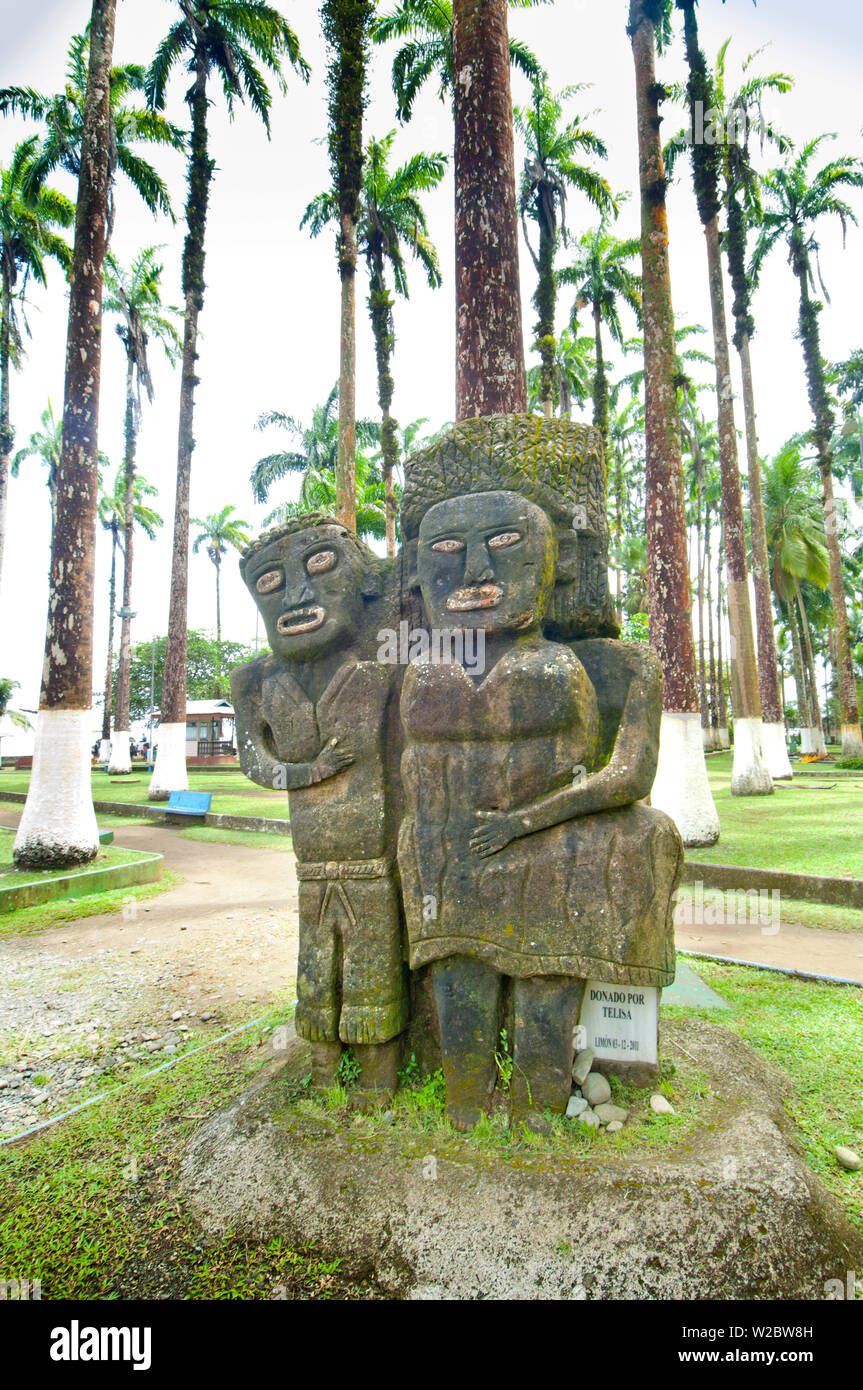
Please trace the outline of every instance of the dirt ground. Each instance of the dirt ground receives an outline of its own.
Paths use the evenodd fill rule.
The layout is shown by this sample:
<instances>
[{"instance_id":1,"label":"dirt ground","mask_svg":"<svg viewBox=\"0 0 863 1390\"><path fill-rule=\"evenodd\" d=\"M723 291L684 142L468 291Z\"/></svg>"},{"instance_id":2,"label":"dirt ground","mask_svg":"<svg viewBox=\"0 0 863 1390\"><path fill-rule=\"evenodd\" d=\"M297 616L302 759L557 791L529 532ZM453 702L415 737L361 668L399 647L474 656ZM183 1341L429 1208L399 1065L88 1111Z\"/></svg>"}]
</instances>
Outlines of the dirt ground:
<instances>
[{"instance_id":1,"label":"dirt ground","mask_svg":"<svg viewBox=\"0 0 863 1390\"><path fill-rule=\"evenodd\" d=\"M60 924L42 933L0 941L0 1136L18 1133L96 1091L123 1079L123 1073L151 1059L154 1066L186 1047L261 1015L276 1002L293 997L297 950L297 883L292 852L185 839L174 830L142 823L115 828L115 843L123 847L153 849L165 855L165 867L182 876L183 883L163 895L113 913ZM807 928L783 918L779 933L763 932L759 926L679 928L679 948L863 981L863 934ZM16 825L19 812L2 809L0 824Z\"/></svg>"}]
</instances>

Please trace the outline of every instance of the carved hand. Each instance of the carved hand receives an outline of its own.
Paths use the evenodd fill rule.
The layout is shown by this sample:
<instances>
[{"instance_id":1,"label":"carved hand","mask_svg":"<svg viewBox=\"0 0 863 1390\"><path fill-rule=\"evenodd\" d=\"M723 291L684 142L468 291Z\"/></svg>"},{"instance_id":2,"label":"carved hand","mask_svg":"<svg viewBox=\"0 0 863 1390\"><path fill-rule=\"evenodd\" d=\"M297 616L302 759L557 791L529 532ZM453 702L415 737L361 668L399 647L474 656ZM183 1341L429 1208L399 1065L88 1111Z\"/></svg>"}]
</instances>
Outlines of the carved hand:
<instances>
[{"instance_id":1,"label":"carved hand","mask_svg":"<svg viewBox=\"0 0 863 1390\"><path fill-rule=\"evenodd\" d=\"M509 813L498 811L483 812L479 810L476 814L479 824L471 836L470 845L473 852L483 857L488 857L498 852L518 836L518 830L513 817Z\"/></svg>"},{"instance_id":2,"label":"carved hand","mask_svg":"<svg viewBox=\"0 0 863 1390\"><path fill-rule=\"evenodd\" d=\"M339 738L333 738L324 747L311 765L312 783L315 784L336 775L354 763L355 759L348 749L339 748Z\"/></svg>"}]
</instances>

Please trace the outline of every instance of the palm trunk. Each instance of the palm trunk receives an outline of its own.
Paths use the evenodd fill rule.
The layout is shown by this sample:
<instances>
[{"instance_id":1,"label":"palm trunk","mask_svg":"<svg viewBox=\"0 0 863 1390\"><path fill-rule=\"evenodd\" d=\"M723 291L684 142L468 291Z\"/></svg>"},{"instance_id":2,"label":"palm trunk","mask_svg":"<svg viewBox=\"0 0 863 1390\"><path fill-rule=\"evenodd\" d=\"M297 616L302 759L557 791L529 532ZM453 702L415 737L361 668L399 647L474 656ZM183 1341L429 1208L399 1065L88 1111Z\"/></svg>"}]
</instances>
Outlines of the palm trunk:
<instances>
[{"instance_id":1,"label":"palm trunk","mask_svg":"<svg viewBox=\"0 0 863 1390\"><path fill-rule=\"evenodd\" d=\"M708 506L705 513L705 560L707 579L706 594L710 696L710 728L709 747L713 752L721 746L719 730L719 706L716 653L714 637L712 586L712 560L710 544L710 510Z\"/></svg>"},{"instance_id":2,"label":"palm trunk","mask_svg":"<svg viewBox=\"0 0 863 1390\"><path fill-rule=\"evenodd\" d=\"M765 758L771 775L776 778L789 778L792 774L786 746L771 593L769 563L764 516L750 345L754 324L750 310L751 289L746 270L747 224L737 189L726 160L726 185L727 233L724 241L734 296L732 310L735 322L734 340L741 363L747 451L753 577L756 609L757 660Z\"/></svg>"},{"instance_id":3,"label":"palm trunk","mask_svg":"<svg viewBox=\"0 0 863 1390\"><path fill-rule=\"evenodd\" d=\"M221 636L220 589L220 576L221 556L217 550L214 561L216 576L216 632L217 654L217 681L218 689L217 694L221 695L222 659Z\"/></svg>"},{"instance_id":4,"label":"palm trunk","mask_svg":"<svg viewBox=\"0 0 863 1390\"><path fill-rule=\"evenodd\" d=\"M14 433L11 426L10 403L11 337L11 289L8 270L4 256L0 284L0 579L1 581L5 540L11 453L14 441Z\"/></svg>"},{"instance_id":5,"label":"palm trunk","mask_svg":"<svg viewBox=\"0 0 863 1390\"><path fill-rule=\"evenodd\" d=\"M102 728L102 746L100 750L100 759L107 762L110 752L113 669L114 624L116 593L116 534L112 527L111 534L111 566L109 588L109 609L108 642Z\"/></svg>"},{"instance_id":6,"label":"palm trunk","mask_svg":"<svg viewBox=\"0 0 863 1390\"><path fill-rule=\"evenodd\" d=\"M770 565L767 544L761 480L761 464L759 452L749 337L745 329L740 329L736 338L742 373L745 426L746 431L752 568L755 595L758 654L757 662L761 703L765 759L772 777L782 779L790 777L792 772L786 746L770 582Z\"/></svg>"},{"instance_id":7,"label":"palm trunk","mask_svg":"<svg viewBox=\"0 0 863 1390\"><path fill-rule=\"evenodd\" d=\"M555 240L554 232L541 218L539 238L538 281L533 303L538 313L537 330L537 346L541 359L540 382L540 399L545 420L551 419L553 414L556 345L554 336L555 320L556 289L554 275L554 262Z\"/></svg>"},{"instance_id":8,"label":"palm trunk","mask_svg":"<svg viewBox=\"0 0 863 1390\"><path fill-rule=\"evenodd\" d=\"M131 640L131 620L128 614L131 608L134 526L134 489L136 466L136 439L133 359L128 355L126 382L124 477L124 551L123 592L120 646L115 702L114 734L108 771L111 775L128 774L131 770L129 727Z\"/></svg>"},{"instance_id":9,"label":"palm trunk","mask_svg":"<svg viewBox=\"0 0 863 1390\"><path fill-rule=\"evenodd\" d=\"M599 304L594 304L593 310L596 358L596 369L593 398L594 412L593 424L602 434L604 446L607 447L609 421L608 400L608 386L604 363L601 329L601 310Z\"/></svg>"},{"instance_id":10,"label":"palm trunk","mask_svg":"<svg viewBox=\"0 0 863 1390\"><path fill-rule=\"evenodd\" d=\"M726 562L728 575L728 604L732 639L732 683L735 735L731 793L738 796L771 794L773 782L763 756L762 711L746 562L746 544L738 457L718 218L714 215L705 226L717 385L719 447ZM767 635L772 639L772 623Z\"/></svg>"},{"instance_id":11,"label":"palm trunk","mask_svg":"<svg viewBox=\"0 0 863 1390\"><path fill-rule=\"evenodd\" d=\"M731 785L732 795L759 795L772 793L774 784L763 758L762 714L752 617L749 599L744 522L740 484L718 216L720 156L715 144L702 141L692 143L693 187L705 235L716 371L720 465L728 579L728 596L732 641L733 696L735 720L734 760ZM695 0L677 0L677 8L683 10L690 110L694 130L698 103L713 104L714 93L699 42Z\"/></svg>"},{"instance_id":12,"label":"palm trunk","mask_svg":"<svg viewBox=\"0 0 863 1390\"><path fill-rule=\"evenodd\" d=\"M396 551L396 513L394 483L394 471L399 461L399 448L396 423L390 414L394 385L390 368L393 342L392 303L384 282L382 261L376 259L370 267L370 283L369 308L375 347L379 404L382 416L381 442L385 493L386 544L388 558L394 558Z\"/></svg>"},{"instance_id":13,"label":"palm trunk","mask_svg":"<svg viewBox=\"0 0 863 1390\"><path fill-rule=\"evenodd\" d=\"M794 588L799 618L799 623L804 659L804 670L808 685L808 699L813 743L812 752L820 754L826 753L826 746L820 709L820 704L810 627L799 579L793 577Z\"/></svg>"},{"instance_id":14,"label":"palm trunk","mask_svg":"<svg viewBox=\"0 0 863 1390\"><path fill-rule=\"evenodd\" d=\"M705 661L704 622L704 554L702 540L702 503L703 481L703 460L697 434L693 432L697 477L696 513L698 626L699 630L698 651L699 694L702 730L706 748L709 740L709 711L707 697L707 685Z\"/></svg>"},{"instance_id":15,"label":"palm trunk","mask_svg":"<svg viewBox=\"0 0 863 1390\"><path fill-rule=\"evenodd\" d=\"M720 526L719 564L717 581L717 698L719 745L723 748L728 748L730 743L729 736L724 664L723 659L723 629L724 613L722 585L723 530Z\"/></svg>"},{"instance_id":16,"label":"palm trunk","mask_svg":"<svg viewBox=\"0 0 863 1390\"><path fill-rule=\"evenodd\" d=\"M92 860L100 847L90 785L90 733L92 694L94 581L98 480L98 422L101 352L101 304L109 189L111 134L110 83L116 0L92 0L89 65L84 114L69 307L62 444L56 501L44 666L32 776L14 847L15 862L22 868L60 867Z\"/></svg>"},{"instance_id":17,"label":"palm trunk","mask_svg":"<svg viewBox=\"0 0 863 1390\"><path fill-rule=\"evenodd\" d=\"M456 419L527 411L519 274L518 229L507 13L507 0L453 0L455 143L456 362Z\"/></svg>"},{"instance_id":18,"label":"palm trunk","mask_svg":"<svg viewBox=\"0 0 863 1390\"><path fill-rule=\"evenodd\" d=\"M809 266L806 252L797 252L793 265L800 285L800 335L803 345L809 397L814 419L813 439L816 445L821 480L835 632L842 727L841 736L843 757L863 757L863 744L847 614L844 579L833 485L833 460L830 442L832 418L826 386L818 323L818 309L809 296Z\"/></svg>"},{"instance_id":19,"label":"palm trunk","mask_svg":"<svg viewBox=\"0 0 863 1390\"><path fill-rule=\"evenodd\" d=\"M336 518L352 531L356 529L356 407L355 400L356 354L355 308L357 251L357 225L354 216L343 215L341 219L341 234L339 244L339 268L341 280L339 423L336 481Z\"/></svg>"},{"instance_id":20,"label":"palm trunk","mask_svg":"<svg viewBox=\"0 0 863 1390\"><path fill-rule=\"evenodd\" d=\"M196 81L190 94L192 129L186 212L187 226L183 259L183 287L185 306L172 564L168 628L161 703L158 752L149 790L151 800L167 800L172 790L185 790L188 786L185 757L188 560L190 472L194 445L194 394L198 379L196 375L198 321L204 298L205 231L212 166L208 155L206 78L208 61L202 43L196 51Z\"/></svg>"},{"instance_id":21,"label":"palm trunk","mask_svg":"<svg viewBox=\"0 0 863 1390\"><path fill-rule=\"evenodd\" d=\"M798 724L801 731L801 753L811 752L811 735L812 721L808 693L805 682L799 626L796 615L793 599L785 604L787 623L791 638L795 685L797 696Z\"/></svg>"},{"instance_id":22,"label":"palm trunk","mask_svg":"<svg viewBox=\"0 0 863 1390\"><path fill-rule=\"evenodd\" d=\"M677 368L669 261L665 174L660 137L659 101L662 90L656 81L654 27L643 0L630 0L628 33L632 44L636 89L641 207L646 413L646 511L650 640L660 659L664 675L663 715L658 768L651 801L673 816L687 845L715 843L720 825L707 778L699 710L686 545L686 526L680 428L676 380Z\"/></svg>"}]
</instances>

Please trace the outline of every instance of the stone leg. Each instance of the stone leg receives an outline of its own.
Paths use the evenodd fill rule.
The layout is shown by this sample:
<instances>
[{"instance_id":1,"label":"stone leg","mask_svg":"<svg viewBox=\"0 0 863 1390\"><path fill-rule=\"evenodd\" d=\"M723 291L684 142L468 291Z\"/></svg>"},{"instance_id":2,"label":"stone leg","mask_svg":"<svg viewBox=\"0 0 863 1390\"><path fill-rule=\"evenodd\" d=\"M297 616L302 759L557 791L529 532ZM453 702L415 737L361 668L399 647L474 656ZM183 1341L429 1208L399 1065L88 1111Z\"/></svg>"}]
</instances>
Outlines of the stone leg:
<instances>
[{"instance_id":1,"label":"stone leg","mask_svg":"<svg viewBox=\"0 0 863 1390\"><path fill-rule=\"evenodd\" d=\"M311 1059L312 1067L311 1074L312 1084L315 1089L322 1090L329 1089L338 1083L338 1071L342 1054L342 1045L340 1041L330 1042L312 1041L311 1046Z\"/></svg>"},{"instance_id":2,"label":"stone leg","mask_svg":"<svg viewBox=\"0 0 863 1390\"><path fill-rule=\"evenodd\" d=\"M511 1088L512 1121L525 1123L536 1132L547 1132L550 1126L544 1112L548 1109L553 1115L564 1113L571 1092L574 1051L574 1031L578 1021L585 981L577 978L551 976L514 980L513 1072Z\"/></svg>"},{"instance_id":3,"label":"stone leg","mask_svg":"<svg viewBox=\"0 0 863 1390\"><path fill-rule=\"evenodd\" d=\"M401 1059L401 1036L384 1043L367 1045L353 1044L351 1051L360 1068L358 1084L351 1097L351 1103L356 1109L367 1110L373 1106L386 1104L392 1097L398 1083L398 1071Z\"/></svg>"},{"instance_id":4,"label":"stone leg","mask_svg":"<svg viewBox=\"0 0 863 1390\"><path fill-rule=\"evenodd\" d=\"M475 1125L486 1111L496 1078L494 1051L499 1038L502 977L491 967L467 957L452 957L434 963L432 970L447 1096L447 1116L456 1128L465 1131Z\"/></svg>"}]
</instances>

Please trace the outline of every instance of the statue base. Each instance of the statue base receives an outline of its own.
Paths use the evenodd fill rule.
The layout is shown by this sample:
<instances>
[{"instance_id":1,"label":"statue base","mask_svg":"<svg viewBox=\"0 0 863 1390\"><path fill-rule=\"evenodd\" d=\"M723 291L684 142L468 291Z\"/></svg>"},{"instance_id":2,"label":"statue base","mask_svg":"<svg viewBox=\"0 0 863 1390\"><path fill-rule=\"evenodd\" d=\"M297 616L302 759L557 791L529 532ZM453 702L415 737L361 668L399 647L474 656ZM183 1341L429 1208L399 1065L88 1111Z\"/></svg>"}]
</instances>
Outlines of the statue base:
<instances>
[{"instance_id":1,"label":"statue base","mask_svg":"<svg viewBox=\"0 0 863 1390\"><path fill-rule=\"evenodd\" d=\"M574 1142L572 1154L528 1144L510 1155L465 1135L356 1119L291 1099L309 1068L308 1047L294 1038L271 1056L248 1091L205 1123L191 1139L182 1164L182 1185L193 1214L207 1233L262 1241L280 1236L299 1245L314 1240L322 1259L341 1258L343 1273L373 1280L395 1296L417 1299L674 1299L823 1299L826 1281L863 1267L863 1238L801 1158L782 1104L789 1082L733 1034L700 1020L663 1022L663 1057L690 1061L707 1079L710 1093L691 1127L679 1126L680 1140L629 1151L601 1132L587 1148Z\"/></svg>"}]
</instances>

